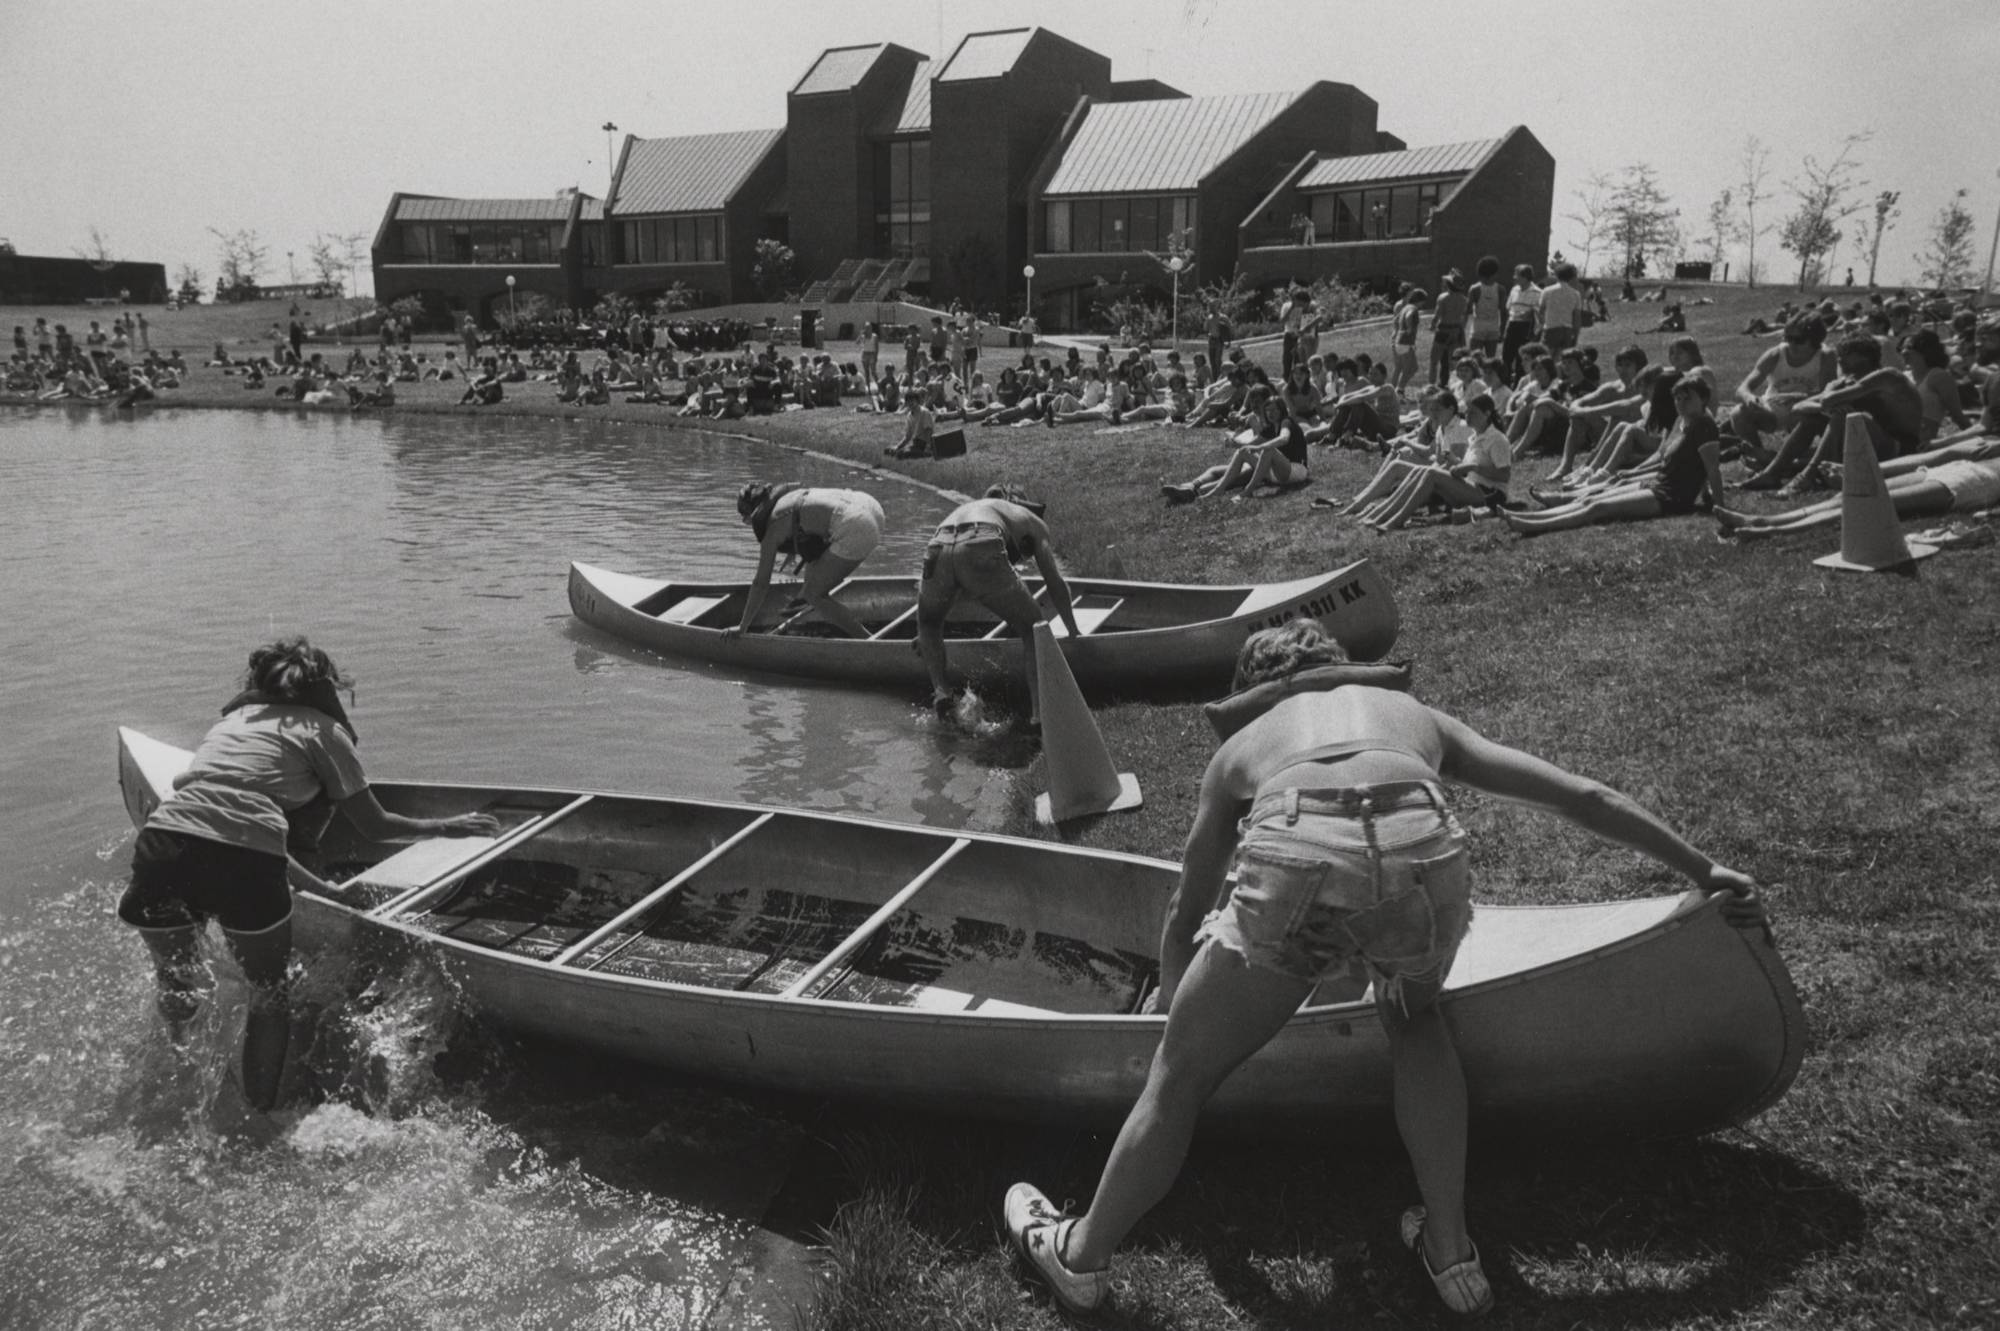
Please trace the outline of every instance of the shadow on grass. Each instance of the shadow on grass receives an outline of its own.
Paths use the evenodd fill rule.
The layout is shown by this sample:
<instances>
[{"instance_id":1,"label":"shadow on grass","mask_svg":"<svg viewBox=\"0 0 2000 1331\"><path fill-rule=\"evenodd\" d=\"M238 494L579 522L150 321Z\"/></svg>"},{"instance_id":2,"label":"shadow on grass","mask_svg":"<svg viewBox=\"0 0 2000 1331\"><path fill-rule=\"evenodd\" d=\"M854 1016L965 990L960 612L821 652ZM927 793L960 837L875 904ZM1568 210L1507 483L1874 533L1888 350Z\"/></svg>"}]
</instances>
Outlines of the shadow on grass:
<instances>
[{"instance_id":1,"label":"shadow on grass","mask_svg":"<svg viewBox=\"0 0 2000 1331\"><path fill-rule=\"evenodd\" d=\"M1821 1256L1862 1241L1866 1217L1858 1196L1796 1160L1735 1135L1617 1147L1475 1142L1469 1186L1471 1225L1500 1301L1496 1325L1666 1327L1731 1315L1761 1306ZM1171 1328L1226 1326L1316 1327L1357 1321L1446 1321L1415 1260L1400 1247L1396 1218L1416 1193L1400 1144L1387 1134L1326 1140L1284 1135L1243 1143L1200 1140L1168 1198L1143 1221L1114 1264L1115 1306L1102 1325ZM829 1284L815 1325L846 1327L982 1325L1006 1328L1060 1325L1050 1305L1007 1252L998 1214L1005 1187L1025 1177L1076 1211L1087 1204L1111 1137L1077 1130L989 1129L911 1119L839 1115L823 1121L767 1221L827 1245Z\"/></svg>"}]
</instances>

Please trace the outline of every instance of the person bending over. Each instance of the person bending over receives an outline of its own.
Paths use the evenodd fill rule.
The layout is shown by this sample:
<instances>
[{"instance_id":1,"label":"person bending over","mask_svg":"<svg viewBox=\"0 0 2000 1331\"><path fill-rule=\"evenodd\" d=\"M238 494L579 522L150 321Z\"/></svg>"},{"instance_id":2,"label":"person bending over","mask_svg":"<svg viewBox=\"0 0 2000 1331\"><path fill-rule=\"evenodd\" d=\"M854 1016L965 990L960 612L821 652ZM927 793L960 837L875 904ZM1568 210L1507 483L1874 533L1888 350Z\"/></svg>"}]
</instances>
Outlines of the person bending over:
<instances>
[{"instance_id":1,"label":"person bending over","mask_svg":"<svg viewBox=\"0 0 2000 1331\"><path fill-rule=\"evenodd\" d=\"M956 695L949 685L944 627L951 608L961 595L968 596L1007 623L1022 645L1023 676L1030 707L1026 728L1039 729L1040 703L1034 627L1045 618L1041 602L1026 589L1013 565L1031 557L1042 574L1048 598L1073 638L1082 636L1072 609L1071 594L1056 559L1048 529L1040 514L996 485L982 498L962 505L944 518L926 549L919 582L917 643L932 684L932 708L942 717L955 707Z\"/></svg>"},{"instance_id":2,"label":"person bending over","mask_svg":"<svg viewBox=\"0 0 2000 1331\"><path fill-rule=\"evenodd\" d=\"M240 1065L240 1088L251 1107L268 1112L277 1101L289 1037L287 974L292 952L289 874L318 889L326 886L288 861L288 840L314 840L336 810L369 842L425 835L467 836L496 834L500 826L492 816L476 813L444 818L411 818L384 811L368 783L355 748L355 733L338 696L353 686L328 655L303 637L288 637L253 650L239 691L204 737L170 794L150 813L134 844L130 880L116 908L120 919L140 932L155 965L159 1008L174 1042L181 1045L213 979L199 947L207 922L216 921L250 988Z\"/></svg>"},{"instance_id":3,"label":"person bending over","mask_svg":"<svg viewBox=\"0 0 2000 1331\"><path fill-rule=\"evenodd\" d=\"M1662 451L1658 474L1650 483L1619 486L1580 500L1530 514L1502 511L1503 520L1524 536L1614 521L1640 520L1693 512L1705 493L1713 505L1723 493L1719 462L1719 431L1708 409L1710 391L1706 380L1691 376L1674 384L1673 399L1680 418L1679 433Z\"/></svg>"},{"instance_id":4,"label":"person bending over","mask_svg":"<svg viewBox=\"0 0 2000 1331\"><path fill-rule=\"evenodd\" d=\"M755 623L769 589L776 561L781 553L805 568L799 596L807 608L785 619L770 632L781 635L812 610L853 638L866 638L869 630L832 596L880 543L885 518L879 502L867 492L828 488L809 488L791 483L776 485L749 483L738 493L738 513L760 543L760 557L739 624L723 630L724 638L738 638Z\"/></svg>"},{"instance_id":5,"label":"person bending over","mask_svg":"<svg viewBox=\"0 0 2000 1331\"><path fill-rule=\"evenodd\" d=\"M2000 439L1980 435L1880 465L1897 517L1907 519L1976 512L2000 504ZM1714 514L1724 536L1751 539L1837 526L1841 520L1844 500L1837 497L1785 512L1770 514L1750 514L1718 507Z\"/></svg>"},{"instance_id":6,"label":"person bending over","mask_svg":"<svg viewBox=\"0 0 2000 1331\"><path fill-rule=\"evenodd\" d=\"M1106 1300L1112 1255L1139 1220L1165 1196L1184 1162L1200 1109L1226 1077L1282 1030L1325 977L1366 977L1374 983L1376 1012L1390 1043L1394 1113L1422 1201L1399 1217L1401 1242L1417 1252L1442 1301L1461 1315L1484 1312L1494 1299L1465 1220L1468 1093L1451 1025L1438 1003L1472 916L1469 846L1443 788L1448 781L1543 810L1682 873L1700 890L1725 896L1721 914L1738 929L1762 929L1766 918L1752 879L1709 858L1642 806L1615 790L1492 739L1399 691L1341 682L1332 670L1346 655L1316 620L1304 618L1250 635L1239 655L1234 685L1265 708L1223 741L1208 765L1162 934L1156 1004L1167 1020L1144 1087L1115 1142L1089 1207L1081 1217L1064 1216L1032 1183L1016 1183L1002 1205L1010 1237L1065 1310L1089 1313Z\"/></svg>"}]
</instances>

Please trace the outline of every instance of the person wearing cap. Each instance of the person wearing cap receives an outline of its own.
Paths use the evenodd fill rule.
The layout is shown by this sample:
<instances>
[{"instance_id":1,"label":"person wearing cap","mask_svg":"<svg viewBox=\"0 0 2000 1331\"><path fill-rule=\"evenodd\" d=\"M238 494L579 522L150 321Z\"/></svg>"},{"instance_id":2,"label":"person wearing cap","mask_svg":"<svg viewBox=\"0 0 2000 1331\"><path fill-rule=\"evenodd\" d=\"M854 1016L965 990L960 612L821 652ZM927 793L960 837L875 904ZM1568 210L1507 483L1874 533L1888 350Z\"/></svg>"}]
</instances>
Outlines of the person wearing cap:
<instances>
[{"instance_id":1,"label":"person wearing cap","mask_svg":"<svg viewBox=\"0 0 2000 1331\"><path fill-rule=\"evenodd\" d=\"M1026 588L1013 565L1031 557L1042 574L1048 598L1073 638L1082 635L1073 611L1070 591L1061 571L1039 505L1031 506L1018 492L996 485L981 498L960 506L944 518L926 549L919 584L917 643L932 684L934 711L948 715L957 697L948 682L944 626L951 608L961 595L969 597L1005 621L1022 644L1024 680L1031 706L1026 729L1039 729L1040 707L1034 626L1045 618L1041 602Z\"/></svg>"},{"instance_id":2,"label":"person wearing cap","mask_svg":"<svg viewBox=\"0 0 2000 1331\"><path fill-rule=\"evenodd\" d=\"M1318 621L1307 617L1252 634L1239 653L1233 695L1208 713L1223 741L1208 765L1160 941L1160 975L1151 1009L1167 1017L1145 1086L1117 1138L1086 1213L1067 1217L1033 1184L1016 1183L1005 1196L1003 1217L1012 1240L1068 1312L1094 1311L1109 1293L1111 1255L1139 1220L1166 1195L1182 1166L1200 1110L1224 1079L1280 1032L1323 980L1373 981L1375 1009L1391 1050L1395 1118L1423 1200L1400 1217L1401 1245L1415 1252L1444 1304L1461 1315L1485 1312L1494 1298L1465 1221L1468 1091L1450 1024L1438 1002L1472 918L1470 849L1443 787L1448 781L1541 809L1680 872L1700 890L1721 897L1720 915L1737 929L1765 929L1768 920L1752 879L1709 858L1644 807L1610 787L1493 740L1416 700L1378 670L1355 666Z\"/></svg>"},{"instance_id":3,"label":"person wearing cap","mask_svg":"<svg viewBox=\"0 0 2000 1331\"><path fill-rule=\"evenodd\" d=\"M852 637L867 638L868 629L832 596L880 543L884 522L882 506L872 495L862 491L783 484L749 483L740 490L736 509L760 543L760 557L739 625L722 630L725 638L739 637L755 623L765 601L780 552L805 569L799 596L808 609L787 618L771 631L783 633L811 610Z\"/></svg>"}]
</instances>

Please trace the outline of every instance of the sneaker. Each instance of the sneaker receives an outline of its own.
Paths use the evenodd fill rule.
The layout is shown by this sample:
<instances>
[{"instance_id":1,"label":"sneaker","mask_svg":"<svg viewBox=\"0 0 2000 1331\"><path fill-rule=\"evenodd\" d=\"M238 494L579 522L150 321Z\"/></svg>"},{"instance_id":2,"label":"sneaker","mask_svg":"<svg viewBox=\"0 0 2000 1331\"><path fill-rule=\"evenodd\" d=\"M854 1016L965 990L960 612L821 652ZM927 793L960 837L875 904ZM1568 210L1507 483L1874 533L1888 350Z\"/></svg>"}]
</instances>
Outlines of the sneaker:
<instances>
[{"instance_id":1,"label":"sneaker","mask_svg":"<svg viewBox=\"0 0 2000 1331\"><path fill-rule=\"evenodd\" d=\"M1162 484L1161 491L1171 504L1182 504L1194 502L1197 498L1196 487L1190 484Z\"/></svg>"},{"instance_id":2,"label":"sneaker","mask_svg":"<svg viewBox=\"0 0 2000 1331\"><path fill-rule=\"evenodd\" d=\"M1109 1290L1109 1271L1075 1272L1061 1258L1076 1220L1062 1215L1039 1189L1028 1183L1016 1183L1005 1197L1004 1218L1010 1236L1027 1261L1049 1286L1058 1304L1070 1313L1089 1313L1099 1308Z\"/></svg>"},{"instance_id":3,"label":"sneaker","mask_svg":"<svg viewBox=\"0 0 2000 1331\"><path fill-rule=\"evenodd\" d=\"M1448 1267L1443 1272L1433 1271L1422 1245L1426 1214L1424 1206L1406 1208L1400 1219L1400 1236L1405 1247L1415 1252L1442 1301L1453 1311L1463 1316L1478 1316L1490 1311L1494 1304L1494 1295L1481 1265L1476 1244L1467 1260Z\"/></svg>"}]
</instances>

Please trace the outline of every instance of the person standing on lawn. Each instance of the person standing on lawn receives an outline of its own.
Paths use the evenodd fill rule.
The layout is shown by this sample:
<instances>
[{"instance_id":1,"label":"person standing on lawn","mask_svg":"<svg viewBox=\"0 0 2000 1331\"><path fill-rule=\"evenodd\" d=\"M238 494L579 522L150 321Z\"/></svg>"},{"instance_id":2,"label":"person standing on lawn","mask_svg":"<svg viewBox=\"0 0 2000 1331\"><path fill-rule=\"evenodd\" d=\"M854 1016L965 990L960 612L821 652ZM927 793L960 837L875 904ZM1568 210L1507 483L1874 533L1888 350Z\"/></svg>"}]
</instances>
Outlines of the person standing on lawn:
<instances>
[{"instance_id":1,"label":"person standing on lawn","mask_svg":"<svg viewBox=\"0 0 2000 1331\"><path fill-rule=\"evenodd\" d=\"M1009 1234L1067 1311L1087 1312L1103 1303L1112 1253L1141 1217L1162 1199L1180 1171L1200 1108L1233 1070L1278 1033L1325 976L1343 974L1371 977L1393 1058L1395 1115L1424 1199L1400 1218L1401 1241L1416 1251L1444 1303L1460 1314L1484 1313L1493 1297L1463 1216L1468 1097L1450 1026L1436 1004L1471 915L1467 842L1441 787L1448 780L1541 808L1675 868L1704 890L1731 894L1723 915L1740 928L1762 927L1765 917L1750 877L1708 859L1649 811L1609 787L1492 740L1401 692L1338 681L1345 652L1309 617L1251 635L1239 656L1235 680L1240 728L1224 740L1208 767L1162 939L1157 1007L1168 1019L1145 1088L1120 1133L1086 1214L1064 1217L1033 1184L1015 1183L1003 1205ZM1237 882L1223 897L1233 859Z\"/></svg>"}]
</instances>

